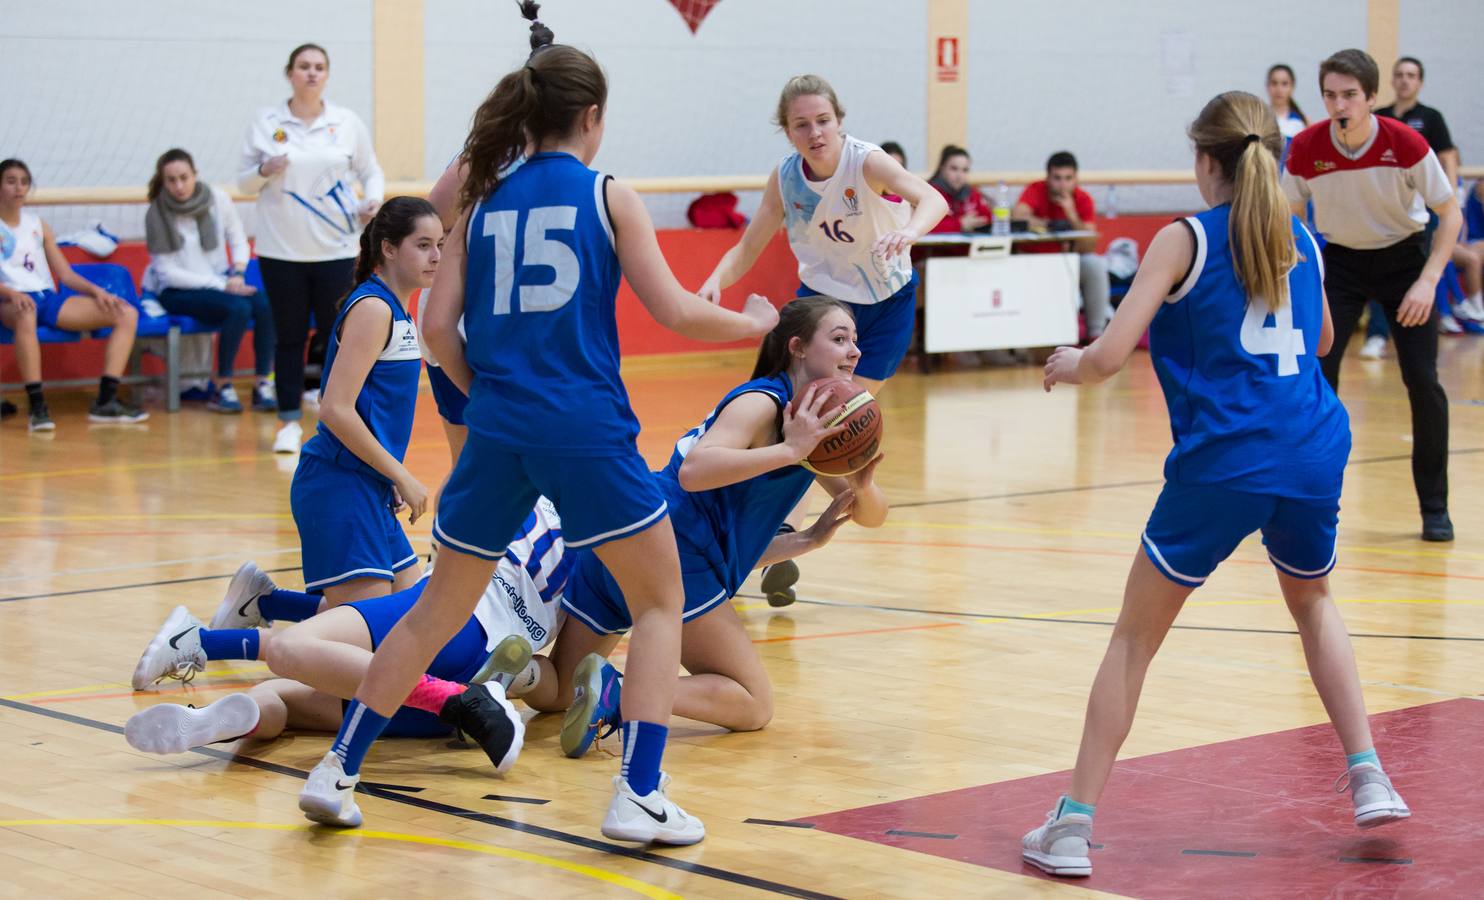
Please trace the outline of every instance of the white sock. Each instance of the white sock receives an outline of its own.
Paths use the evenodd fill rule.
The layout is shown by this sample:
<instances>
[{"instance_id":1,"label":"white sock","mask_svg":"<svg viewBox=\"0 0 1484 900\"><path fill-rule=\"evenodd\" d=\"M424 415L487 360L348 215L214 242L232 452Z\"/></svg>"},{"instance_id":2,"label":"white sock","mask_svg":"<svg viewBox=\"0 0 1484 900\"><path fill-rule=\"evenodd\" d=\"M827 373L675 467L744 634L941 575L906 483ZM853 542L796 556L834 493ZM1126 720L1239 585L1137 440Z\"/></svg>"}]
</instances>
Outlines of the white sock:
<instances>
[{"instance_id":1,"label":"white sock","mask_svg":"<svg viewBox=\"0 0 1484 900\"><path fill-rule=\"evenodd\" d=\"M538 685L541 679L541 669L536 658L533 658L521 673L515 675L506 687L506 697L519 697L528 693Z\"/></svg>"}]
</instances>

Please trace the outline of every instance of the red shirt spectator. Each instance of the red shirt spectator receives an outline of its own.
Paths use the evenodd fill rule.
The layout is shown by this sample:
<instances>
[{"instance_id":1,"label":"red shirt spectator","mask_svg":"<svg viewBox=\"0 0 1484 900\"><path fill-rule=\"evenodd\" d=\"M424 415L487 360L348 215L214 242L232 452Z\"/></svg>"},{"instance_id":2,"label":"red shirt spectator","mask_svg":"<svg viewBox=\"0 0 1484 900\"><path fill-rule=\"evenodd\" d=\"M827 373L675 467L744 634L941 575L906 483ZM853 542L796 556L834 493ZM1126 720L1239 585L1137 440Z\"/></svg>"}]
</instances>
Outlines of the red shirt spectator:
<instances>
[{"instance_id":1,"label":"red shirt spectator","mask_svg":"<svg viewBox=\"0 0 1484 900\"><path fill-rule=\"evenodd\" d=\"M1073 228L1080 230L1091 226L1095 216L1095 204L1090 195L1079 187L1073 186L1071 196L1076 215L1075 220L1060 200L1053 199L1047 180L1041 180L1027 185L1017 201L1017 209L1019 213L1029 212L1029 217L1042 220L1049 226L1058 223L1052 228ZM1054 243L1039 243L1019 245L1016 252L1061 252L1062 248Z\"/></svg>"}]
</instances>

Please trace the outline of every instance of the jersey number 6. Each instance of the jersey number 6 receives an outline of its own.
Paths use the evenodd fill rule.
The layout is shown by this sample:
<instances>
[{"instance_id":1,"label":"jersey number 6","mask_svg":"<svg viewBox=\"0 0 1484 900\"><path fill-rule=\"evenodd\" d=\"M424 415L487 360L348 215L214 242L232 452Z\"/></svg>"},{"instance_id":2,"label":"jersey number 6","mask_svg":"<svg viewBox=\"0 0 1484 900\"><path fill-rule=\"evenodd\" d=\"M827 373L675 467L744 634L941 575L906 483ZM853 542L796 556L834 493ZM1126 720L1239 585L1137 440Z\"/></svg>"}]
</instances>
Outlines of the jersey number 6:
<instances>
[{"instance_id":1,"label":"jersey number 6","mask_svg":"<svg viewBox=\"0 0 1484 900\"><path fill-rule=\"evenodd\" d=\"M494 267L495 283L493 313L498 316L512 312L512 294L517 268L543 266L554 270L554 280L548 285L520 285L519 309L524 312L554 311L565 305L575 293L580 278L580 264L576 253L567 244L546 238L549 231L575 230L577 210L574 206L530 208L525 225L522 261L515 261L515 237L518 221L518 210L487 211L482 220L482 236L494 238Z\"/></svg>"}]
</instances>

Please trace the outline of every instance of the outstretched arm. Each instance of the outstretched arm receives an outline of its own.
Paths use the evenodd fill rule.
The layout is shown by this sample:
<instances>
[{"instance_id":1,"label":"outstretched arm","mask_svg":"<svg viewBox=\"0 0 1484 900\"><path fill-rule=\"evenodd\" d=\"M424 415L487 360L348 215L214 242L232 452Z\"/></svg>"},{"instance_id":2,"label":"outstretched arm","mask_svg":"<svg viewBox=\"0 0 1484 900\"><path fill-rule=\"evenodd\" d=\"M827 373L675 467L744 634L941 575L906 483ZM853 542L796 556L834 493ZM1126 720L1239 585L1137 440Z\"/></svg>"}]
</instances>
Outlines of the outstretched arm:
<instances>
[{"instance_id":1,"label":"outstretched arm","mask_svg":"<svg viewBox=\"0 0 1484 900\"><path fill-rule=\"evenodd\" d=\"M768 179L759 208L745 230L740 241L728 250L698 293L704 299L714 304L720 302L722 290L737 282L753 265L771 240L773 235L784 224L784 213L778 181L778 174L776 168Z\"/></svg>"}]
</instances>

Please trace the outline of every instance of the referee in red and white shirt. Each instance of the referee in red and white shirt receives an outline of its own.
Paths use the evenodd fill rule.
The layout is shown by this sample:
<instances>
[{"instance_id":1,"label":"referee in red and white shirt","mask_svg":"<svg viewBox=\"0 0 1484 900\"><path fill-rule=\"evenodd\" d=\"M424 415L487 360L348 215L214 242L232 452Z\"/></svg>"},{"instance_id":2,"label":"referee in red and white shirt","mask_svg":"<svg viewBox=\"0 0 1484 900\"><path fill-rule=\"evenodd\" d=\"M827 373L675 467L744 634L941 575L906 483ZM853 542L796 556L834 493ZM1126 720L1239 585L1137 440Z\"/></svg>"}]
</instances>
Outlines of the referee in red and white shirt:
<instances>
[{"instance_id":1,"label":"referee in red and white shirt","mask_svg":"<svg viewBox=\"0 0 1484 900\"><path fill-rule=\"evenodd\" d=\"M1441 164L1422 136L1402 122L1372 115L1380 76L1375 61L1362 50L1350 49L1333 54L1319 66L1321 92L1331 120L1308 127L1292 140L1283 177L1284 188L1298 216L1312 199L1316 226L1328 243L1324 250L1325 286L1335 330L1335 345L1321 363L1326 378L1338 390L1338 374L1346 346L1368 300L1375 299L1400 327L1393 331L1398 360L1411 405L1413 428L1412 469L1423 521L1422 540L1451 541L1454 535L1447 504L1448 405L1437 375L1438 328L1434 300L1437 283L1452 253L1462 216ZM1425 233L1429 207L1440 217L1429 248Z\"/></svg>"}]
</instances>

